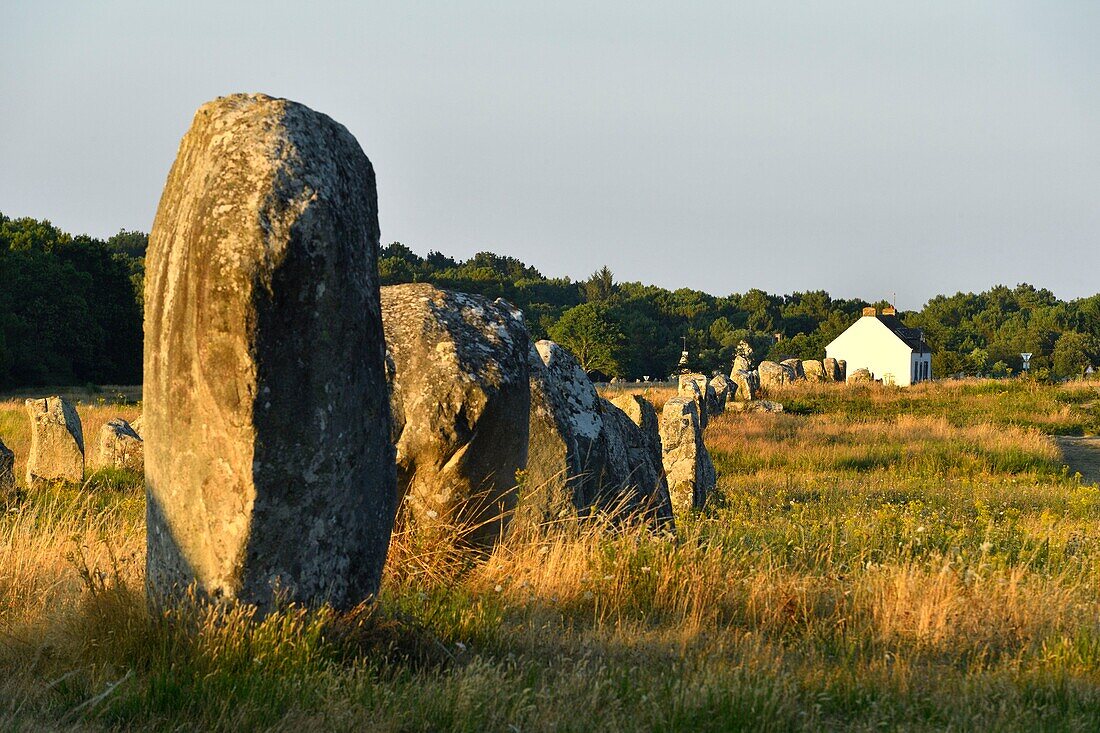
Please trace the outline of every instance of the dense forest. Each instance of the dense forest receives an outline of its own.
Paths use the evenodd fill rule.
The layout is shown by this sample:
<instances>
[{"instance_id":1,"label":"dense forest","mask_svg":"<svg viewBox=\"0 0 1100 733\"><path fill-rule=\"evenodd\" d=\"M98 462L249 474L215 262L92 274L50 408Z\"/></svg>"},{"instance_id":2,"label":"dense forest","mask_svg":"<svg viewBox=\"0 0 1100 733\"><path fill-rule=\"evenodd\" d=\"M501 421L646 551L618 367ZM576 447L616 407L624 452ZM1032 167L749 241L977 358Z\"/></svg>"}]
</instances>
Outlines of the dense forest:
<instances>
[{"instance_id":1,"label":"dense forest","mask_svg":"<svg viewBox=\"0 0 1100 733\"><path fill-rule=\"evenodd\" d=\"M586 279L549 278L515 258L482 251L464 262L433 251L422 257L397 242L382 248L379 267L383 284L426 282L453 289L507 299L523 310L534 338L551 337L574 351L588 371L608 376L663 378L674 370L685 342L694 368L708 372L728 369L741 340L753 347L754 358L822 358L826 344L853 322L866 305L886 306L886 302L835 299L822 290L779 296L755 289L719 297L685 288L674 291L634 282L617 282L607 266ZM123 231L105 241L63 232L46 221L0 215L0 389L51 384L136 383L141 379L141 311L143 267L147 234ZM1100 294L1068 302L1059 300L1049 291L1022 284L1012 288L999 286L985 292L933 297L920 311L898 312L907 326L923 328L932 350L935 375L970 374L1009 376L1020 372L1020 352L1033 352L1033 371L1038 378L1078 376L1090 364L1100 363Z\"/></svg>"}]
</instances>

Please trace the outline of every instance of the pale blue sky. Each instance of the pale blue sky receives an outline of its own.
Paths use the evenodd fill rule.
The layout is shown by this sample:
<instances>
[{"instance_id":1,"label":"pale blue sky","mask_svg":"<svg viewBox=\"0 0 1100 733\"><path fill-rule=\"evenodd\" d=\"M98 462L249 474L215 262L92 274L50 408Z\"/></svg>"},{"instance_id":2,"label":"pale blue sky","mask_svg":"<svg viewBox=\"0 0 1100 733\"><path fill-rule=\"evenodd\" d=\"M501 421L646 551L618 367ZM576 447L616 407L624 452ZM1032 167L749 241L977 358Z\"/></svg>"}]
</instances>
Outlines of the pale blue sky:
<instances>
[{"instance_id":1,"label":"pale blue sky","mask_svg":"<svg viewBox=\"0 0 1100 733\"><path fill-rule=\"evenodd\" d=\"M106 236L122 228L148 230L178 143L198 104L225 93L259 91L300 101L339 120L355 135L378 171L382 239L463 257L483 248L519 257L549 275L583 277L606 262L619 278L723 294L758 287L774 292L824 288L839 296L896 297L903 308L919 307L931 295L1027 281L1070 298L1100 292L1100 10L1098 2L883 2L534 3L138 2L5 2L0 54L0 211L51 219L66 230Z\"/></svg>"}]
</instances>

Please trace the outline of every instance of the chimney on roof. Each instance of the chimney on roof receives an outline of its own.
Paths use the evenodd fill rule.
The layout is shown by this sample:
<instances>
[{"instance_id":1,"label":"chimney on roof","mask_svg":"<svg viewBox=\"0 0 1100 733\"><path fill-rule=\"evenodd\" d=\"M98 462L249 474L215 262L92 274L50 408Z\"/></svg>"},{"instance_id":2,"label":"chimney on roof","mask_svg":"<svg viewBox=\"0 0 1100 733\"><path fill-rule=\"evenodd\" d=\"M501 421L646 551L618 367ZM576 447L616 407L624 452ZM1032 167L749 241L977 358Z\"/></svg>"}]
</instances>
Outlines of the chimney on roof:
<instances>
[{"instance_id":1,"label":"chimney on roof","mask_svg":"<svg viewBox=\"0 0 1100 733\"><path fill-rule=\"evenodd\" d=\"M875 307L871 306L872 307L867 307L863 308L862 315L865 316L869 316L873 317L877 315L877 311Z\"/></svg>"},{"instance_id":2,"label":"chimney on roof","mask_svg":"<svg viewBox=\"0 0 1100 733\"><path fill-rule=\"evenodd\" d=\"M882 314L883 315L893 316L896 315L896 309L892 306L888 306L883 309Z\"/></svg>"}]
</instances>

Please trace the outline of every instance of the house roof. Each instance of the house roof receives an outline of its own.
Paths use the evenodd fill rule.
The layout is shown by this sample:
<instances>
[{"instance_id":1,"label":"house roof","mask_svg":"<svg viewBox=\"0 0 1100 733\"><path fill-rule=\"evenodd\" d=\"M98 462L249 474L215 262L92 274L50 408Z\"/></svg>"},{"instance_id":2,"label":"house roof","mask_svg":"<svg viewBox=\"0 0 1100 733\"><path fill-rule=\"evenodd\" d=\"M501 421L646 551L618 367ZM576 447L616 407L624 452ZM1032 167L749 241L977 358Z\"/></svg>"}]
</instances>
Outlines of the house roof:
<instances>
[{"instance_id":1,"label":"house roof","mask_svg":"<svg viewBox=\"0 0 1100 733\"><path fill-rule=\"evenodd\" d=\"M897 317L893 315L880 315L873 316L885 326L898 338L913 350L920 352L931 351L923 339L922 331L919 329L909 328L905 327Z\"/></svg>"}]
</instances>

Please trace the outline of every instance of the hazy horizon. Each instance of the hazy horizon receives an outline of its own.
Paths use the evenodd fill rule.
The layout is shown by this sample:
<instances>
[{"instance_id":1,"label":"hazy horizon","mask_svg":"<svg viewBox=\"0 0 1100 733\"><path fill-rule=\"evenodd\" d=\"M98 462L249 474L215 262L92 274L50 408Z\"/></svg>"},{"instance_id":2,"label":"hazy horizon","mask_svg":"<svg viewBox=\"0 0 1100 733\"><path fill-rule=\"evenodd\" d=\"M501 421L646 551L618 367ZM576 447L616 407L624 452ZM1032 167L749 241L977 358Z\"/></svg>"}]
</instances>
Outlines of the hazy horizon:
<instances>
[{"instance_id":1,"label":"hazy horizon","mask_svg":"<svg viewBox=\"0 0 1100 733\"><path fill-rule=\"evenodd\" d=\"M170 8L124 2L66 3L9 9L0 85L7 112L0 120L0 212L46 219L68 231L106 237L124 228L147 231L179 142L199 104L221 95L244 90L295 99L335 118L355 135L377 170L382 244L399 240L422 255L430 248L461 259L483 249L519 258L549 276L584 277L606 263L620 279L722 295L758 288L775 293L824 289L836 297L896 298L900 308L917 309L931 296L1027 282L1068 300L1100 292L1100 135L1100 95L1094 93L1100 67L1100 6L1082 2L934 3L925 7L871 1L813 5L704 3L691 8L628 4L567 4L527 10L481 3L439 10L418 2L370 11L342 4L196 3Z\"/></svg>"}]
</instances>

